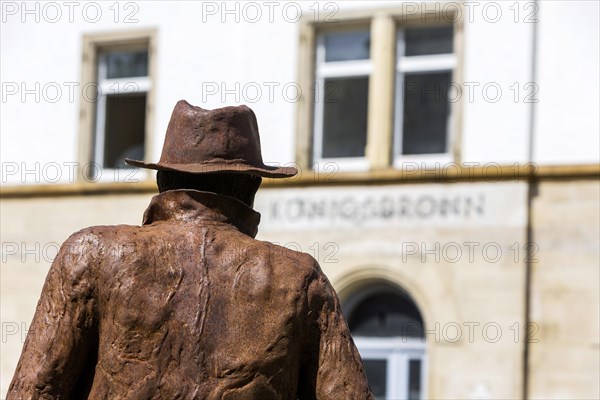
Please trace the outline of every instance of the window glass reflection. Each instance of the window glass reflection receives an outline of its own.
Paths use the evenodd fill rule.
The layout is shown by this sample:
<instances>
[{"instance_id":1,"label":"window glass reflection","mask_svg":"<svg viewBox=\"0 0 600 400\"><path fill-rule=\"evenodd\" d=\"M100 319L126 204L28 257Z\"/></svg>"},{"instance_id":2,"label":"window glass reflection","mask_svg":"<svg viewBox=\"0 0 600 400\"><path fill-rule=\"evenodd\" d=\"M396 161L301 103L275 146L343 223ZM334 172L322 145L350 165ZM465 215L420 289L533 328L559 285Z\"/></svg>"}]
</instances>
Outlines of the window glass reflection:
<instances>
[{"instance_id":1,"label":"window glass reflection","mask_svg":"<svg viewBox=\"0 0 600 400\"><path fill-rule=\"evenodd\" d=\"M445 26L443 27L417 28L405 29L405 55L408 56L430 55L437 54L449 54L453 52L453 26Z\"/></svg>"},{"instance_id":2,"label":"window glass reflection","mask_svg":"<svg viewBox=\"0 0 600 400\"><path fill-rule=\"evenodd\" d=\"M336 61L359 60L369 59L370 43L370 33L368 30L365 31L339 32L324 34L325 52L325 62Z\"/></svg>"}]
</instances>

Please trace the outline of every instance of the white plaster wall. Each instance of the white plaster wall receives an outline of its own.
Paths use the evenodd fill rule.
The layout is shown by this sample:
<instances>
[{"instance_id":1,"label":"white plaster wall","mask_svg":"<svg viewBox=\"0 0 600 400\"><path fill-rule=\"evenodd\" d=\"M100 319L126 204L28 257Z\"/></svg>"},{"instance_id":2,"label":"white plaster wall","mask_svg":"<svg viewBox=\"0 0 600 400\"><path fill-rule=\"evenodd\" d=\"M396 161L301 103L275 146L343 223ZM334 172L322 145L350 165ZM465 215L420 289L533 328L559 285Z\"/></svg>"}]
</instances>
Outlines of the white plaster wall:
<instances>
[{"instance_id":1,"label":"white plaster wall","mask_svg":"<svg viewBox=\"0 0 600 400\"><path fill-rule=\"evenodd\" d=\"M256 18L253 9L243 9L243 3L238 3L238 15L224 13L225 7L234 11L235 4L212 2L210 6L199 2L160 2L136 2L138 10L121 6L116 24L115 10L110 8L113 3L97 3L102 14L97 22L90 22L94 16L94 8L84 10L85 2L73 9L71 18L69 8L58 2L62 16L56 23L49 22L56 17L52 9L44 9L43 3L27 6L35 13L26 14L21 3L13 2L16 11L5 5L0 43L2 48L1 75L3 94L0 124L3 168L9 163L18 163L19 173L7 176L3 169L3 183L20 183L25 168L33 169L35 164L72 162L77 160L78 130L81 87L69 88L81 80L82 34L153 28L157 30L157 71L153 127L155 134L153 157L158 159L172 109L177 100L186 99L193 104L211 108L234 104L249 104L256 112L261 130L263 157L267 162L286 163L294 159L294 129L297 94L293 88L297 80L298 26L296 10L301 7L303 16L314 13L314 3L294 3L286 8L282 2L271 9L259 2L261 15L256 23L249 22ZM337 3L338 9L376 6L387 2L363 3ZM45 183L41 171L37 180L34 174L26 175L27 184ZM31 94L24 96L22 89L34 89L39 83L38 98ZM125 23L125 17L133 11L137 22ZM63 172L63 181L69 181L66 166ZM58 86L63 94L58 97L53 86ZM18 93L12 94L13 84L18 85ZM322 8L320 12L327 16L331 10Z\"/></svg>"},{"instance_id":2,"label":"white plaster wall","mask_svg":"<svg viewBox=\"0 0 600 400\"><path fill-rule=\"evenodd\" d=\"M206 5L194 2L135 2L139 7L134 16L138 23L124 23L125 15L134 10L121 8L117 23L110 3L98 3L103 16L95 24L84 18L84 2L75 8L70 23L69 9L60 3L62 15L58 22L50 23L55 11L43 8L45 3L38 3L39 11L24 15L21 2L4 2L1 43L2 117L0 121L2 166L15 161L21 167L33 168L34 163L69 162L77 159L80 86L74 88L75 98L70 98L70 82L78 84L81 74L81 36L87 33L152 28L158 31L156 92L153 124L155 135L153 157L159 156L165 129L174 103L181 98L208 108L237 103L247 103L256 111L261 128L264 159L270 162L288 163L294 156L295 91L291 87L286 93L283 88L297 80L298 23L293 21L293 8L287 8L288 18L283 16L283 2L269 15L267 6L261 5L261 17L256 24L224 13L210 14ZM525 1L518 4L518 17L513 3L482 2L465 7L464 78L474 89L463 88L463 107L462 156L466 162L523 162L528 156L530 104L525 102L525 85L531 81L532 43L532 24L524 21L532 10ZM535 140L535 160L541 163L586 163L598 161L598 3L584 2L542 2L536 17L540 20L538 57L539 98ZM401 2L335 2L340 12L352 8L400 7ZM304 15L313 14L314 3L300 3ZM38 99L31 93L22 98L22 89L34 89L39 82ZM495 86L503 92L495 104L489 99L495 95ZM2 180L17 184L22 173ZM57 98L52 86L59 86L62 95ZM10 94L14 83L18 86L18 94ZM17 5L16 14L5 7ZM515 82L520 89L515 103ZM252 9L247 9L246 15L253 19ZM31 174L26 183L36 183ZM233 90L236 94L225 94L225 90ZM86 16L94 16L88 8Z\"/></svg>"},{"instance_id":3,"label":"white plaster wall","mask_svg":"<svg viewBox=\"0 0 600 400\"><path fill-rule=\"evenodd\" d=\"M526 162L528 153L530 103L526 103L524 86L531 81L532 43L532 23L524 22L523 9L515 21L515 11L511 10L512 2L473 2L472 6L466 7L464 43L464 81L467 87L463 90L463 103L464 107L462 141L462 161L483 163L492 162L505 163ZM515 100L516 84L520 87L519 94ZM471 93L468 86L473 88Z\"/></svg>"},{"instance_id":4,"label":"white plaster wall","mask_svg":"<svg viewBox=\"0 0 600 400\"><path fill-rule=\"evenodd\" d=\"M477 86L471 99L465 96L462 139L463 162L521 162L528 160L532 105L535 110L535 128L533 140L532 161L542 165L553 164L581 164L598 163L600 159L599 96L600 92L599 73L600 36L599 29L599 2L579 1L542 1L536 2L495 2L501 7L502 15L495 23L496 16L494 2L473 2L474 6L466 6L464 80ZM497 103L486 100L481 88L488 83L497 83L503 91ZM534 77L532 71L533 41L533 20L538 20L536 72ZM537 104L531 104L526 85L535 82ZM516 94L515 82L520 89ZM489 96L495 93L490 88Z\"/></svg>"},{"instance_id":5,"label":"white plaster wall","mask_svg":"<svg viewBox=\"0 0 600 400\"><path fill-rule=\"evenodd\" d=\"M279 14L275 13L271 23L266 15L259 23L235 22L235 16L226 16L228 22L222 24L220 15L205 15L202 4L193 2L136 2L140 6L135 15L137 23L114 22L114 13L110 3L99 3L103 16L97 23L91 23L82 18L81 9L75 9L72 24L66 14L58 23L48 23L40 6L40 21L36 24L34 15L22 15L20 2L17 14L4 16L1 39L2 53L1 64L3 88L1 131L1 155L3 163L16 162L32 169L34 163L69 162L77 160L78 129L81 86L74 89L75 97L69 98L69 82L79 82L81 78L81 38L83 34L153 28L158 32L155 118L153 122L155 134L153 158L159 157L165 130L175 101L184 98L194 104L213 109L227 104L246 103L254 109L259 119L265 160L276 162L289 162L293 156L294 104L282 97L281 86L296 81L297 23L288 22ZM216 85L219 91L216 95L203 95L204 84ZM33 95L22 96L21 85L28 89L35 88L39 83L38 98ZM245 84L263 89L262 95L256 100L256 92L243 91ZM61 87L62 95L57 99L54 91L44 92L44 85ZM274 90L274 96L268 96L269 82L280 84ZM8 182L17 183L22 174L8 177ZM13 82L20 90L13 95L6 91L13 89ZM238 92L222 98L225 89ZM40 183L30 174L26 183ZM123 19L126 9L118 18ZM295 98L291 90L289 97Z\"/></svg>"},{"instance_id":6,"label":"white plaster wall","mask_svg":"<svg viewBox=\"0 0 600 400\"><path fill-rule=\"evenodd\" d=\"M537 53L537 81L540 87L540 101L537 105L534 139L534 161L541 164L561 164L596 163L600 162L600 120L599 116L600 104L600 3L593 1L578 1L564 2L542 1L540 11L539 37Z\"/></svg>"}]
</instances>

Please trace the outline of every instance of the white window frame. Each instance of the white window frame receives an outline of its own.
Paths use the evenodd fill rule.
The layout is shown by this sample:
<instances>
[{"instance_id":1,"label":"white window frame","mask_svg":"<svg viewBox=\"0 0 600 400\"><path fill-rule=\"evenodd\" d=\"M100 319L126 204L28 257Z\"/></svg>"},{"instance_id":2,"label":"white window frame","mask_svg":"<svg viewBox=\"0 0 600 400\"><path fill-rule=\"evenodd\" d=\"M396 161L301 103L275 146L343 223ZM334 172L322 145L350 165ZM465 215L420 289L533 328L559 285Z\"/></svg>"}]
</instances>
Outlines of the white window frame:
<instances>
[{"instance_id":1,"label":"white window frame","mask_svg":"<svg viewBox=\"0 0 600 400\"><path fill-rule=\"evenodd\" d=\"M446 152L442 153L407 155L402 155L402 134L404 106L403 99L403 91L404 77L405 73L450 72L454 78L457 65L457 59L455 53L413 56L405 56L405 41L404 34L406 27L398 26L396 38L396 81L394 107L393 150L393 168L402 169L404 163L408 162L412 164L418 163L426 168L441 163L447 163L453 161L452 144L455 110L452 101L449 105L450 113L447 123L446 135Z\"/></svg>"},{"instance_id":2,"label":"white window frame","mask_svg":"<svg viewBox=\"0 0 600 400\"><path fill-rule=\"evenodd\" d=\"M104 136L104 129L98 130L98 121L105 123L106 111L106 99L101 95L106 93L111 94L133 92L140 90L146 91L146 101L144 147L144 162L152 161L152 156L154 149L154 104L156 69L157 30L152 28L121 31L108 31L99 33L83 34L82 39L82 45L81 84L84 89L80 101L79 123L78 176L81 183L133 183L141 181L147 181L153 178L154 173L149 170L137 168L131 169L99 169L95 164L96 160L101 160L96 153L98 139L96 133L101 131ZM100 62L101 55L108 51L131 50L148 49L148 66L147 75L143 77L147 82L138 81L137 85L124 85L135 81L131 78L110 80L104 79L99 80L99 77L106 77L106 73L98 70L105 61Z\"/></svg>"},{"instance_id":3,"label":"white window frame","mask_svg":"<svg viewBox=\"0 0 600 400\"><path fill-rule=\"evenodd\" d=\"M347 30L370 25L371 39L370 52L371 72L369 84L366 160L360 167L368 166L368 171L352 172L357 168L346 168L346 160L341 160L336 171L354 179L363 179L372 173L376 175L381 171L394 172L403 161L417 161L418 169L429 168L437 162L448 160L459 163L462 161L461 148L463 98L458 99L451 95L452 100L449 122L447 153L440 155L424 155L406 156L394 164L395 151L394 146L396 94L397 56L395 51L398 43L397 36L399 30L417 27L424 27L439 24L439 15L425 14L405 14L403 8L396 6L379 6L367 9L340 10L336 15L336 23L332 24L316 21L309 14L303 17L299 26L298 83L303 93L314 93L317 88L317 66L318 38L320 33ZM322 115L318 115L319 105L314 103L314 96L305 95L296 104L296 146L295 151L297 165L306 170L320 170L323 164L331 166L331 163L318 162L320 158L315 156L314 146L316 142L315 135L323 135L315 121L316 117L322 119ZM457 10L451 15L446 15L448 24L453 27L453 52L455 66L452 72L452 81L462 86L463 78L463 53L464 19L459 17L467 12L459 1ZM416 68L417 65L406 59L402 64L402 68ZM420 62L429 64L429 60L420 60ZM421 68L431 68L422 64ZM411 164L413 170L415 165Z\"/></svg>"},{"instance_id":4,"label":"white window frame","mask_svg":"<svg viewBox=\"0 0 600 400\"><path fill-rule=\"evenodd\" d=\"M145 76L132 77L112 79L107 78L108 71L107 60L110 53L114 51L129 51L134 52L142 49L147 50L147 47L136 46L131 48L107 49L101 50L98 55L97 75L99 92L97 97L95 114L96 118L94 133L94 139L93 162L100 166L102 174L93 179L102 182L125 180L131 179L131 174L124 173L119 174L116 169L108 168L104 167L105 144L106 134L105 130L106 124L106 104L108 96L145 93L147 102L152 85L152 82L149 75L149 68L150 60L148 59L148 72ZM148 58L151 57L148 50Z\"/></svg>"},{"instance_id":5,"label":"white window frame","mask_svg":"<svg viewBox=\"0 0 600 400\"><path fill-rule=\"evenodd\" d=\"M386 391L387 399L408 399L409 391L408 372L409 374L409 360L421 360L420 383L421 391L420 396L420 400L427 399L426 386L427 359L426 356L426 345L421 339L396 337L390 338L355 337L354 340L363 360L387 360L386 379Z\"/></svg>"},{"instance_id":6,"label":"white window frame","mask_svg":"<svg viewBox=\"0 0 600 400\"><path fill-rule=\"evenodd\" d=\"M324 37L328 32L322 32L317 37L315 69L315 96L314 123L313 130L314 134L312 143L313 155L313 166L316 170L327 172L326 166L330 166L332 163L337 165L340 170L349 171L365 171L369 169L369 164L365 148L365 156L359 157L326 158L322 157L324 111L325 91L325 78L367 77L370 81L373 67L371 59L337 61L325 62L325 42ZM360 28L346 30L349 32L363 30Z\"/></svg>"}]
</instances>

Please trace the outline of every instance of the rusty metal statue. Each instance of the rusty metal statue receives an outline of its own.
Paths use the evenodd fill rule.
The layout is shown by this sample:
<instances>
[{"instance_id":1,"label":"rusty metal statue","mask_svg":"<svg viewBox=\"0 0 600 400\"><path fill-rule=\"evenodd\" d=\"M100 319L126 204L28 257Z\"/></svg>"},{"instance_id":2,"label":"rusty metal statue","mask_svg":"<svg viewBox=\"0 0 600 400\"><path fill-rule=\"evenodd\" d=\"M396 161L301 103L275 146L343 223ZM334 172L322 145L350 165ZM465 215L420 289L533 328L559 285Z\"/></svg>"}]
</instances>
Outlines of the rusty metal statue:
<instances>
[{"instance_id":1,"label":"rusty metal statue","mask_svg":"<svg viewBox=\"0 0 600 400\"><path fill-rule=\"evenodd\" d=\"M359 355L352 340L334 290L313 257L255 239L260 216L251 206L262 177L280 178L293 176L297 171L292 167L277 168L263 164L255 113L245 106L207 110L179 101L175 108L167 131L160 163L150 164L127 159L128 164L157 170L159 191L146 210L142 226L96 226L74 233L62 246L49 271L17 369L8 392L8 400L25 399L230 399L234 400L305 399L372 399Z\"/></svg>"}]
</instances>

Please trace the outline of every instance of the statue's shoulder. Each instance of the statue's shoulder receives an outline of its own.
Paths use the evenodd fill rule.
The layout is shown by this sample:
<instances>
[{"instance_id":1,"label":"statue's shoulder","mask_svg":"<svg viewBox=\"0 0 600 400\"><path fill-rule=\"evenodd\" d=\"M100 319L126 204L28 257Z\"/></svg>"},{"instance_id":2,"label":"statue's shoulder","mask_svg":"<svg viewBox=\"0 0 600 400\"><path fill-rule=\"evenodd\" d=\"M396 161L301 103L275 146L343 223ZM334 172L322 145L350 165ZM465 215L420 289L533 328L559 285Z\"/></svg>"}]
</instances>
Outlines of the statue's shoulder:
<instances>
[{"instance_id":1,"label":"statue's shoulder","mask_svg":"<svg viewBox=\"0 0 600 400\"><path fill-rule=\"evenodd\" d=\"M66 255L71 254L89 259L90 258L102 257L109 248L133 241L142 228L138 226L128 225L100 225L98 226L93 226L82 229L70 235L68 239L61 245L61 253Z\"/></svg>"},{"instance_id":2,"label":"statue's shoulder","mask_svg":"<svg viewBox=\"0 0 600 400\"><path fill-rule=\"evenodd\" d=\"M73 288L76 287L82 288L91 286L91 282L94 281L97 271L98 260L104 253L105 243L105 238L110 236L108 233L112 227L104 226L94 226L82 229L70 235L62 244L56 256L53 261L49 276L54 272L59 273L62 278L62 284Z\"/></svg>"},{"instance_id":3,"label":"statue's shoulder","mask_svg":"<svg viewBox=\"0 0 600 400\"><path fill-rule=\"evenodd\" d=\"M278 267L286 269L291 269L295 272L301 272L307 275L313 275L322 273L318 263L313 256L307 253L300 251L301 247L298 243L289 243L284 246L275 243L264 241L262 243L272 261L278 265Z\"/></svg>"},{"instance_id":4,"label":"statue's shoulder","mask_svg":"<svg viewBox=\"0 0 600 400\"><path fill-rule=\"evenodd\" d=\"M72 234L65 242L65 244L90 244L97 245L114 241L122 240L125 236L134 235L142 229L140 226L128 225L99 225L97 226L93 226L82 229Z\"/></svg>"}]
</instances>

